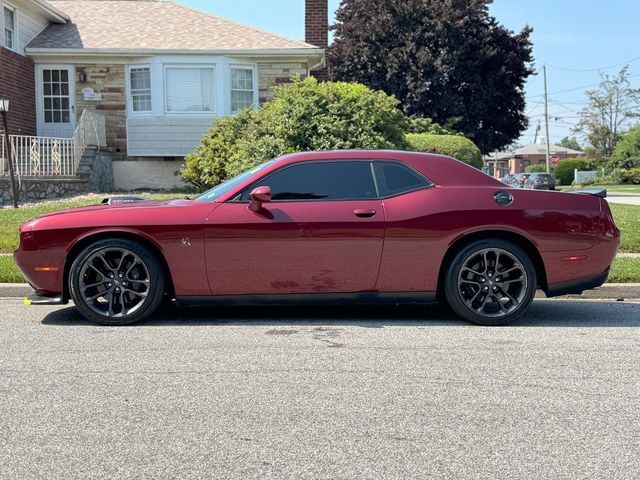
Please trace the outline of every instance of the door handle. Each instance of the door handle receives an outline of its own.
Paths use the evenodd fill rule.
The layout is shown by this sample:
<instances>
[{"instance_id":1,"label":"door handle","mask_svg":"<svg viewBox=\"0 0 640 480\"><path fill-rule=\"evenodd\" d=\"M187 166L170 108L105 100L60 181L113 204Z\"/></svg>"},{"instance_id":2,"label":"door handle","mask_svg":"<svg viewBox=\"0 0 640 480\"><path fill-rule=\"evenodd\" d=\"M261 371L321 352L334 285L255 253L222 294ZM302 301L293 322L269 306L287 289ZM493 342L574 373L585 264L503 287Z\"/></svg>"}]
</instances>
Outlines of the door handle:
<instances>
[{"instance_id":1,"label":"door handle","mask_svg":"<svg viewBox=\"0 0 640 480\"><path fill-rule=\"evenodd\" d=\"M361 209L357 209L355 210L354 211L354 215L361 218L369 218L375 216L376 212L375 210Z\"/></svg>"}]
</instances>

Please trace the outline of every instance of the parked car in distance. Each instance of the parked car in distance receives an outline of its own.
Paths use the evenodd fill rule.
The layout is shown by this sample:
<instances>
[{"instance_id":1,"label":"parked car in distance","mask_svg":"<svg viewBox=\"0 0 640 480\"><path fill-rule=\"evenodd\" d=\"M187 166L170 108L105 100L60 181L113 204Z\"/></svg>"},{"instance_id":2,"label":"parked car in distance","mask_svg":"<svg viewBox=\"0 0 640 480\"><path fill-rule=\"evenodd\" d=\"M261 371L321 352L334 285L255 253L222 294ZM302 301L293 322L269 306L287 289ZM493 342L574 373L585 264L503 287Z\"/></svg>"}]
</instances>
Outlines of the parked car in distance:
<instances>
[{"instance_id":1,"label":"parked car in distance","mask_svg":"<svg viewBox=\"0 0 640 480\"><path fill-rule=\"evenodd\" d=\"M532 188L532 184L529 180L530 173L519 173L514 176L515 180L515 187L518 188Z\"/></svg>"},{"instance_id":2,"label":"parked car in distance","mask_svg":"<svg viewBox=\"0 0 640 480\"><path fill-rule=\"evenodd\" d=\"M537 189L555 190L556 183L554 176L548 173L531 173L528 178L529 182L532 184L532 188Z\"/></svg>"},{"instance_id":3,"label":"parked car in distance","mask_svg":"<svg viewBox=\"0 0 640 480\"><path fill-rule=\"evenodd\" d=\"M499 179L503 184L514 187L517 186L517 182L514 174L508 174Z\"/></svg>"},{"instance_id":4,"label":"parked car in distance","mask_svg":"<svg viewBox=\"0 0 640 480\"><path fill-rule=\"evenodd\" d=\"M64 304L71 300L84 317L104 325L129 325L151 316L163 300L175 300L178 305L271 305L279 303L427 303L437 300L447 301L457 315L481 325L504 325L524 314L539 287L550 297L596 288L605 282L617 250L620 236L603 193L542 192L510 188L470 166L446 156L399 151L334 151L292 154L271 160L219 185L193 200L111 202L48 214L25 223L20 229L20 244L15 253L16 263L36 292L24 302L28 304Z\"/></svg>"}]
</instances>

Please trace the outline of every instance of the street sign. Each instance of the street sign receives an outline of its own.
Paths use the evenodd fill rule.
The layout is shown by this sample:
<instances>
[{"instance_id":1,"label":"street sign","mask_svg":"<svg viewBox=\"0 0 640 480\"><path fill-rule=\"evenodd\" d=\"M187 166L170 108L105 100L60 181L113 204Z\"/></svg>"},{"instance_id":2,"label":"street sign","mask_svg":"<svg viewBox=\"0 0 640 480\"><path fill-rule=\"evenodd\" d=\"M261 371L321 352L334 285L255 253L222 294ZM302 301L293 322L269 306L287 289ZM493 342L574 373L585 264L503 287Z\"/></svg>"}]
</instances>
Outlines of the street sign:
<instances>
[{"instance_id":1,"label":"street sign","mask_svg":"<svg viewBox=\"0 0 640 480\"><path fill-rule=\"evenodd\" d=\"M560 160L560 158L558 155L554 155L552 156L551 157L551 163L553 167L556 167L558 164Z\"/></svg>"}]
</instances>

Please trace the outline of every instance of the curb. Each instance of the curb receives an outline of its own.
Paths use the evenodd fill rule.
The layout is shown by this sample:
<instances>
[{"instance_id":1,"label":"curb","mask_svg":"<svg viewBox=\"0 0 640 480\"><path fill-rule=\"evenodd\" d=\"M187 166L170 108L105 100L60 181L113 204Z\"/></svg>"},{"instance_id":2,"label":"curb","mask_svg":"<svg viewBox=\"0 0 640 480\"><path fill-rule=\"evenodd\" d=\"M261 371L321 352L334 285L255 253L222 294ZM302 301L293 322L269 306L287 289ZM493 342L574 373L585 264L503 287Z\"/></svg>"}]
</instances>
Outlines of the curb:
<instances>
[{"instance_id":1,"label":"curb","mask_svg":"<svg viewBox=\"0 0 640 480\"><path fill-rule=\"evenodd\" d=\"M22 298L30 295L35 292L28 284L24 283L4 283L0 285L0 297L18 297Z\"/></svg>"},{"instance_id":2,"label":"curb","mask_svg":"<svg viewBox=\"0 0 640 480\"><path fill-rule=\"evenodd\" d=\"M640 300L640 283L609 283L593 290L588 290L579 295L568 295L559 297L557 298L576 299L591 299ZM537 298L544 298L544 294L538 291Z\"/></svg>"},{"instance_id":3,"label":"curb","mask_svg":"<svg viewBox=\"0 0 640 480\"><path fill-rule=\"evenodd\" d=\"M581 299L640 299L640 283L615 284L611 283L598 288L594 290L589 290L580 295L567 295L558 298ZM31 295L34 291L27 283L7 283L5 284L0 284L0 297L15 297L22 298ZM535 298L545 298L545 294L539 291Z\"/></svg>"}]
</instances>

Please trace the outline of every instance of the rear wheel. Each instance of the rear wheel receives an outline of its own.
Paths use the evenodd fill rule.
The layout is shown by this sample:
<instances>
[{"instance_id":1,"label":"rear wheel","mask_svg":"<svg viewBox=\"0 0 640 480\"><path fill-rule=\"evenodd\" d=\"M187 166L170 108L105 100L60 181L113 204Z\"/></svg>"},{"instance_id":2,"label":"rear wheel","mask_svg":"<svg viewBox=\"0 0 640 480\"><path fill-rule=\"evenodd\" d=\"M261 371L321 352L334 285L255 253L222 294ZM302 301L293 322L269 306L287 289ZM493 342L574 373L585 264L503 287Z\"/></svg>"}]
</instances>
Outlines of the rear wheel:
<instances>
[{"instance_id":1,"label":"rear wheel","mask_svg":"<svg viewBox=\"0 0 640 480\"><path fill-rule=\"evenodd\" d=\"M136 242L123 239L104 239L96 242L88 246L77 256L70 269L69 286L71 297L79 311L88 319L103 325L129 325L145 319L157 309L163 297L165 286L162 268L155 254Z\"/></svg>"},{"instance_id":2,"label":"rear wheel","mask_svg":"<svg viewBox=\"0 0 640 480\"><path fill-rule=\"evenodd\" d=\"M456 254L448 268L445 280L445 292L448 303L456 313L467 320L480 325L495 326L508 324L523 314L534 298L536 287L536 274L534 266L526 252L512 242L496 239L488 239L474 242L466 246Z\"/></svg>"}]
</instances>

